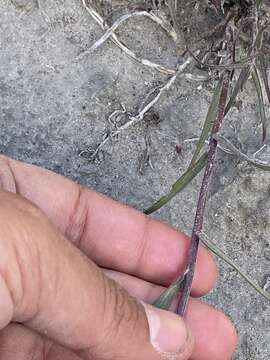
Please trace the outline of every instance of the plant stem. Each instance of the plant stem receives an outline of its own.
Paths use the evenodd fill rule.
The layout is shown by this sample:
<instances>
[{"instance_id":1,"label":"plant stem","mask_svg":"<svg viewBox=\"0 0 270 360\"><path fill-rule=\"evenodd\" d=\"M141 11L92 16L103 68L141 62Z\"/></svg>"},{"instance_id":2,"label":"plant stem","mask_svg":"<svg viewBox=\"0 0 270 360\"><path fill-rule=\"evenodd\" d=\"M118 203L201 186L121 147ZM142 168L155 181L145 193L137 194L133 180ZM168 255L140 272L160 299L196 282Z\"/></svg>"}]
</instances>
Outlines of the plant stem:
<instances>
[{"instance_id":1,"label":"plant stem","mask_svg":"<svg viewBox=\"0 0 270 360\"><path fill-rule=\"evenodd\" d=\"M200 191L195 218L187 261L187 274L185 278L178 308L178 314L182 316L184 315L190 294L195 268L200 236L202 229L209 185L213 169L216 153L218 143L214 136L218 133L224 118L224 114L227 100L230 80L230 71L226 71L222 74L223 80L222 88L217 113L213 124L209 146L208 157L204 174Z\"/></svg>"}]
</instances>

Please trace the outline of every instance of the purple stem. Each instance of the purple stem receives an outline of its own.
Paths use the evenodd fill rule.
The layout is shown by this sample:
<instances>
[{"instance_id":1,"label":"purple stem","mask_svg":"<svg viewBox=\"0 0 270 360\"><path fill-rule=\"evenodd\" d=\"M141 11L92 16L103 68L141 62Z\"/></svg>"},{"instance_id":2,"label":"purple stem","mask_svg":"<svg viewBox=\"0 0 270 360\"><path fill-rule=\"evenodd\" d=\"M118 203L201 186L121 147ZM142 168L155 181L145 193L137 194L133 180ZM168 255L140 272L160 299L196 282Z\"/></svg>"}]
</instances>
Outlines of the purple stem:
<instances>
[{"instance_id":1,"label":"purple stem","mask_svg":"<svg viewBox=\"0 0 270 360\"><path fill-rule=\"evenodd\" d=\"M217 147L217 140L212 136L218 133L224 118L224 114L227 100L230 78L230 72L226 71L223 75L223 84L217 113L213 125L211 133L211 137L209 145L208 158L203 178L198 201L196 213L188 256L187 261L187 268L188 272L185 278L179 303L178 310L178 314L182 316L184 315L191 290L197 256L199 243L200 234L202 230L209 185L213 169Z\"/></svg>"},{"instance_id":2,"label":"purple stem","mask_svg":"<svg viewBox=\"0 0 270 360\"><path fill-rule=\"evenodd\" d=\"M210 1L215 8L217 13L221 12L222 8L222 4L221 0L210 0Z\"/></svg>"}]
</instances>

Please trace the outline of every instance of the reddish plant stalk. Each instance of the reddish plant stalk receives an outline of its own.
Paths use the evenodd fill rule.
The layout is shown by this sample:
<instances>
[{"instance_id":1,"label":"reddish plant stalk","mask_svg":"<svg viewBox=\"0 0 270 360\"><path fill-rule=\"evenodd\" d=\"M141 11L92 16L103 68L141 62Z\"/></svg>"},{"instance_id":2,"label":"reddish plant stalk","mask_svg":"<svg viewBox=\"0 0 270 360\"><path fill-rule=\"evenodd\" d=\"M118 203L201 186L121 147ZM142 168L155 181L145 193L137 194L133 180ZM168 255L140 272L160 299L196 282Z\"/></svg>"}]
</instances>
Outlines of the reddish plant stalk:
<instances>
[{"instance_id":1,"label":"reddish plant stalk","mask_svg":"<svg viewBox=\"0 0 270 360\"><path fill-rule=\"evenodd\" d=\"M220 0L210 0L210 1L216 10L217 13L222 11L222 1Z\"/></svg>"},{"instance_id":2,"label":"reddish plant stalk","mask_svg":"<svg viewBox=\"0 0 270 360\"><path fill-rule=\"evenodd\" d=\"M217 148L217 140L213 137L219 132L224 116L228 93L231 71L227 71L222 74L223 78L223 84L217 113L213 124L209 146L208 157L200 191L197 207L194 223L189 251L187 261L187 274L184 281L178 308L178 314L182 316L184 315L190 294L196 262L199 243L200 234L202 230L209 185L213 169Z\"/></svg>"}]
</instances>

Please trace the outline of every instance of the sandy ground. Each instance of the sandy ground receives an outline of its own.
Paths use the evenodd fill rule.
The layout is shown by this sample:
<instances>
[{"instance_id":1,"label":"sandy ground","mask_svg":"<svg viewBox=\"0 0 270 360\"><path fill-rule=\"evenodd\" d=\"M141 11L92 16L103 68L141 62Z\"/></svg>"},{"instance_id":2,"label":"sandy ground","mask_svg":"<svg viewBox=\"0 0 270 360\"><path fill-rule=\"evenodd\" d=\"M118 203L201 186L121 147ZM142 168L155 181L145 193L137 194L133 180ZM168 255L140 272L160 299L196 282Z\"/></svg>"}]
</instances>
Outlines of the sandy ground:
<instances>
[{"instance_id":1,"label":"sandy ground","mask_svg":"<svg viewBox=\"0 0 270 360\"><path fill-rule=\"evenodd\" d=\"M93 162L78 154L89 147L93 151L106 135L129 119L124 116L118 118L116 124L108 120L111 113L124 107L130 115L136 115L149 91L165 81L168 76L133 61L108 40L93 53L77 62L76 57L94 43L103 33L101 29L83 8L79 0L46 0L39 9L35 0L0 0L0 151L14 158L41 165L56 171L139 209L145 208L162 195L185 169L194 151L194 142L185 141L198 136L205 116L212 90L211 82L192 81L180 76L171 88L163 94L150 115L121 133L105 145ZM270 185L270 174L254 168L243 161L220 151L212 182L204 232L207 237L219 245L239 266L263 287L270 278ZM220 278L216 287L205 300L224 311L234 322L239 333L239 345L234 360L267 360L270 355L270 305L243 281L235 271L220 261ZM173 42L158 25L146 18L131 19L118 31L119 37L139 55L173 69L177 62L177 52ZM253 86L249 84L242 96L242 110L234 109L223 127L224 134L246 153L251 155L260 148L261 131ZM200 182L199 177L183 192L156 214L158 218L190 233ZM269 148L265 147L258 157L264 161L270 158ZM150 156L152 167L142 160Z\"/></svg>"}]
</instances>

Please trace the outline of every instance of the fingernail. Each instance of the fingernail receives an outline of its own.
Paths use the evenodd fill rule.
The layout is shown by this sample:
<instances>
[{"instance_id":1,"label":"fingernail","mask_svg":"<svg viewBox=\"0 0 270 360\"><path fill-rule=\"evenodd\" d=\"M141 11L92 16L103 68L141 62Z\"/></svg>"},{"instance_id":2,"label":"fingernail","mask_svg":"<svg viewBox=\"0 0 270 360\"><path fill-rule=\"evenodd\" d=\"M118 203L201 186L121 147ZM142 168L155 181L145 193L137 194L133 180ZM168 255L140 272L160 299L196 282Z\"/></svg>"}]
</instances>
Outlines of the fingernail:
<instances>
[{"instance_id":1,"label":"fingernail","mask_svg":"<svg viewBox=\"0 0 270 360\"><path fill-rule=\"evenodd\" d=\"M190 333L183 320L181 317L173 313L155 308L149 305L143 304L145 309L146 315L148 320L150 335L150 340L154 348L159 352L170 354L174 354L185 353L190 350L191 344L189 337L190 337Z\"/></svg>"}]
</instances>

